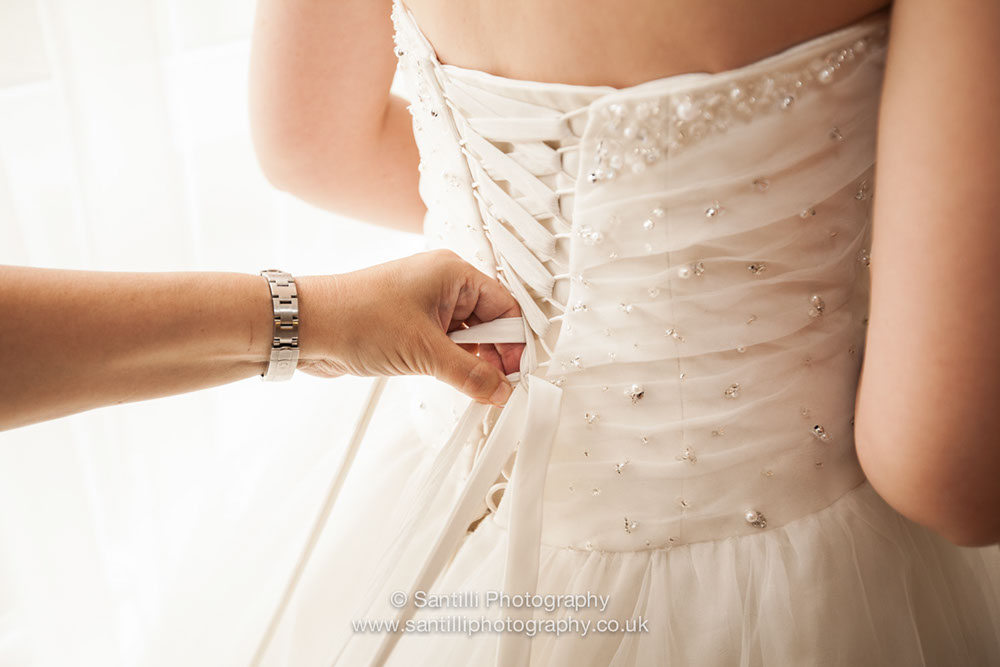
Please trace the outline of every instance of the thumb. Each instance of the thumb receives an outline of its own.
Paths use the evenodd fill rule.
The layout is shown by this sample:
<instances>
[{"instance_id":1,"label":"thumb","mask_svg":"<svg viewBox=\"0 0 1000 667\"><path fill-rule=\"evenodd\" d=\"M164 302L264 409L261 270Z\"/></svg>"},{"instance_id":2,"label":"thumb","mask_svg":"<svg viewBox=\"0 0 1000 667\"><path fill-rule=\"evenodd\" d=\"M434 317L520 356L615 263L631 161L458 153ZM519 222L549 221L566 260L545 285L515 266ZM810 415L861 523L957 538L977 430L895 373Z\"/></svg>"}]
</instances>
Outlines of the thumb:
<instances>
[{"instance_id":1,"label":"thumb","mask_svg":"<svg viewBox=\"0 0 1000 667\"><path fill-rule=\"evenodd\" d=\"M441 337L436 337L437 342L433 351L432 373L436 378L447 383L463 393L478 401L504 406L512 391L512 387L504 375L493 365L481 358L463 349L442 333Z\"/></svg>"}]
</instances>

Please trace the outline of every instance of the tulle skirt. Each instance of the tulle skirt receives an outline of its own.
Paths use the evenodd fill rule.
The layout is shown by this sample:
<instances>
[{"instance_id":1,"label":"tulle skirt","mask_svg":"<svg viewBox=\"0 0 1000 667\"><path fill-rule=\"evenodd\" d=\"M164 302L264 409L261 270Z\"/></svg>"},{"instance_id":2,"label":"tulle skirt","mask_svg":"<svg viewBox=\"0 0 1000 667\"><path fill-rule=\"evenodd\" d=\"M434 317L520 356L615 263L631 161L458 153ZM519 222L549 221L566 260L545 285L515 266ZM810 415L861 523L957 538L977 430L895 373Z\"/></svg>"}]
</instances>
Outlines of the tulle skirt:
<instances>
[{"instance_id":1,"label":"tulle skirt","mask_svg":"<svg viewBox=\"0 0 1000 667\"><path fill-rule=\"evenodd\" d=\"M770 665L1000 665L1000 546L962 548L898 514L864 481L824 509L784 525L750 535L631 552L599 552L542 545L536 598L496 599L503 583L507 533L502 520L489 513L469 534L402 634L387 664L456 666L493 664L499 632L524 632L532 636L531 665L696 665L700 667ZM363 624L392 618L389 585L375 607L360 611L356 603L370 594L381 556L394 535L392 517L400 487L432 455L431 435L397 419L395 436L386 432L390 420L374 418L381 432L369 434L363 454L264 659L266 665L365 664L384 629ZM416 388L404 392L406 402L439 411L422 415L429 426L444 420L442 411L458 412L462 406ZM507 612L522 601L537 607L530 625L511 625ZM400 401L389 394L379 412Z\"/></svg>"}]
</instances>

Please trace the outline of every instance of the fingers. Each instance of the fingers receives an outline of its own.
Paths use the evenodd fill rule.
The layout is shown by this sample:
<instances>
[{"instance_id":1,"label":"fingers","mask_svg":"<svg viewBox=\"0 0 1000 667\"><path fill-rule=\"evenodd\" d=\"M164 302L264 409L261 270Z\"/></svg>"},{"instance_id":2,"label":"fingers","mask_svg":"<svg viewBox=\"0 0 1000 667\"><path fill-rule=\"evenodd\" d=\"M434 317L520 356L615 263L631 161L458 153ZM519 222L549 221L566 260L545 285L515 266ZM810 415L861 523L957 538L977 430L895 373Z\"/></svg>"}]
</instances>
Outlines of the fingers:
<instances>
[{"instance_id":1,"label":"fingers","mask_svg":"<svg viewBox=\"0 0 1000 667\"><path fill-rule=\"evenodd\" d=\"M488 361L466 351L442 334L436 341L432 349L433 363L431 367L436 378L447 383L463 393L480 402L503 406L512 392L512 387L502 372Z\"/></svg>"},{"instance_id":2,"label":"fingers","mask_svg":"<svg viewBox=\"0 0 1000 667\"><path fill-rule=\"evenodd\" d=\"M455 300L451 307L451 321L465 321L471 326L476 323L487 322L502 317L515 317L520 315L520 308L512 295L499 281L484 274L463 260L447 262L444 268L447 273L446 277L456 289L452 292Z\"/></svg>"}]
</instances>

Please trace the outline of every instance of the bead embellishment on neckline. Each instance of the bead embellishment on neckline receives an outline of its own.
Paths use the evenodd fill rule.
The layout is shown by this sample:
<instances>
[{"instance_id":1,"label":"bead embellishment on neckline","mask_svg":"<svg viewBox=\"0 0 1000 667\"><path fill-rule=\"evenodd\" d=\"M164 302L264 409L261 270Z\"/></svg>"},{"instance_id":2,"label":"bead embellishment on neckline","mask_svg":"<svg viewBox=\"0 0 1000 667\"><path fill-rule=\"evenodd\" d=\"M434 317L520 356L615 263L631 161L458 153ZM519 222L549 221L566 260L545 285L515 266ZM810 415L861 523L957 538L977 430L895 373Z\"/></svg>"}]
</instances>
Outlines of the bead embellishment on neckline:
<instances>
[{"instance_id":1,"label":"bead embellishment on neckline","mask_svg":"<svg viewBox=\"0 0 1000 667\"><path fill-rule=\"evenodd\" d=\"M794 113L799 99L828 86L854 69L871 47L884 42L888 32L884 24L847 45L831 49L824 55L791 69L750 73L727 82L677 95L666 95L650 99L614 101L598 108L598 121L602 123L604 140L599 143L588 176L590 183L614 179L624 172L641 173L661 160L665 154L693 144L710 135L724 133L737 123L745 123L772 110L781 113ZM829 138L838 142L843 136L834 127Z\"/></svg>"}]
</instances>

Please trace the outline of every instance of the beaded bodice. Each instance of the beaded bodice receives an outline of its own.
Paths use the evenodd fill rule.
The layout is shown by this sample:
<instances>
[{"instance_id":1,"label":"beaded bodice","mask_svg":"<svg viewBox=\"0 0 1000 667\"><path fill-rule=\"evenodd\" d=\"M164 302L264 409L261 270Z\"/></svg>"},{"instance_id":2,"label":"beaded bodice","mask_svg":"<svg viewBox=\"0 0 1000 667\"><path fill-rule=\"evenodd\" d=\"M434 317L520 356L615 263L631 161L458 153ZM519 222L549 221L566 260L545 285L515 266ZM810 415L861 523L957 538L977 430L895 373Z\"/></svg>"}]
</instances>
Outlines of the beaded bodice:
<instances>
[{"instance_id":1,"label":"beaded bodice","mask_svg":"<svg viewBox=\"0 0 1000 667\"><path fill-rule=\"evenodd\" d=\"M519 81L440 63L409 11L396 1L393 12L401 72L410 88L414 130L421 156L420 193L428 206L424 230L431 245L449 247L508 286L520 303L530 340L525 365L562 390L544 488L543 542L569 548L605 551L653 549L766 530L823 508L864 479L853 448L853 410L867 324L869 248L876 122L885 54L887 17L885 12L731 72L673 76L622 89ZM495 520L506 521L502 502Z\"/></svg>"}]
</instances>

